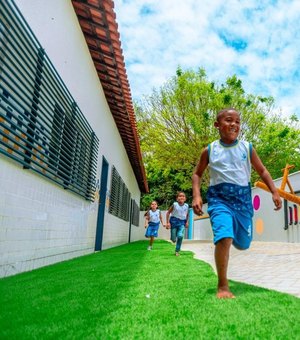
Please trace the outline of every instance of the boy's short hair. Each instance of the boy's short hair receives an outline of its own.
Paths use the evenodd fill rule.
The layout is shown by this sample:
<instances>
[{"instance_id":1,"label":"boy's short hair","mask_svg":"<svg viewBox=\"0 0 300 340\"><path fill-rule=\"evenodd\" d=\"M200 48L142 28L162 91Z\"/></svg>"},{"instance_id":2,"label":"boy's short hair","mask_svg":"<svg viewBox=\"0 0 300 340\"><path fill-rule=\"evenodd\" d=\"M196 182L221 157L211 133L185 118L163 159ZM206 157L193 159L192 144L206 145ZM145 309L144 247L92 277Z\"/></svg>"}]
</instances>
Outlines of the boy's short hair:
<instances>
[{"instance_id":1,"label":"boy's short hair","mask_svg":"<svg viewBox=\"0 0 300 340\"><path fill-rule=\"evenodd\" d=\"M240 116L240 112L236 109L232 107L228 107L230 108L221 109L223 110L218 111L216 119L218 122L223 113L230 111L234 111L238 113Z\"/></svg>"},{"instance_id":2,"label":"boy's short hair","mask_svg":"<svg viewBox=\"0 0 300 340\"><path fill-rule=\"evenodd\" d=\"M187 195L182 191L178 191L176 195L176 200L180 194L183 194L185 196Z\"/></svg>"}]
</instances>

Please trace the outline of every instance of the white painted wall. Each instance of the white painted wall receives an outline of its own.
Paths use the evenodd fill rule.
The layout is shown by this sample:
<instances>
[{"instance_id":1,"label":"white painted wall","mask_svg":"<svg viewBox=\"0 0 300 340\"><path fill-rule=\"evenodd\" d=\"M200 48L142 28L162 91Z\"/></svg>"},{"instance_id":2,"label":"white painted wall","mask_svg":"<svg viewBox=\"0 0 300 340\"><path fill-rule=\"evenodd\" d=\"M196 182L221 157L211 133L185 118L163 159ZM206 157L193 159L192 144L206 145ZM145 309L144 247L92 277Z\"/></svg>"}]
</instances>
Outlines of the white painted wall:
<instances>
[{"instance_id":1,"label":"white painted wall","mask_svg":"<svg viewBox=\"0 0 300 340\"><path fill-rule=\"evenodd\" d=\"M21 166L10 160L0 156L0 185L1 189L0 204L0 276L6 276L29 270L91 252L94 248L95 232L95 205L83 200L78 196L59 187L42 177L37 175L32 172L23 170Z\"/></svg>"},{"instance_id":2,"label":"white painted wall","mask_svg":"<svg viewBox=\"0 0 300 340\"><path fill-rule=\"evenodd\" d=\"M86 201L80 197L61 188L47 179L28 170L23 170L21 166L0 154L0 277L10 275L74 257L94 251L97 215L98 211L98 202L92 203ZM72 5L70 0L14 0L23 15L84 115L99 139L99 161L97 178L100 178L101 164L103 154L109 164L108 183L110 189L111 171L113 164L128 188L132 197L138 204L140 199L140 191L120 136L108 106L85 41ZM122 244L128 242L129 223L108 214L107 207L104 222L103 249Z\"/></svg>"},{"instance_id":3,"label":"white painted wall","mask_svg":"<svg viewBox=\"0 0 300 340\"><path fill-rule=\"evenodd\" d=\"M193 231L193 239L198 240L202 240L209 241L213 240L213 235L209 218L206 218L204 219L195 220L194 222ZM207 204L204 204L203 207L204 216L208 215L207 214Z\"/></svg>"},{"instance_id":4,"label":"white painted wall","mask_svg":"<svg viewBox=\"0 0 300 340\"><path fill-rule=\"evenodd\" d=\"M274 211L274 206L271 194L259 188L253 188L252 193L253 200L256 194L259 196L261 204L258 210L254 210L253 227L254 232L253 235L255 241L300 242L300 224L289 226L288 230L284 230L285 223L284 216L284 204L280 211ZM295 172L288 177L294 191L300 191L300 172ZM280 188L282 178L281 178L274 181L276 187ZM300 216L300 208L298 204L297 208L298 210L298 216ZM258 223L262 224L262 231L259 227ZM289 192L288 186L284 189ZM294 204L287 202L289 206ZM296 195L300 196L300 192Z\"/></svg>"}]
</instances>

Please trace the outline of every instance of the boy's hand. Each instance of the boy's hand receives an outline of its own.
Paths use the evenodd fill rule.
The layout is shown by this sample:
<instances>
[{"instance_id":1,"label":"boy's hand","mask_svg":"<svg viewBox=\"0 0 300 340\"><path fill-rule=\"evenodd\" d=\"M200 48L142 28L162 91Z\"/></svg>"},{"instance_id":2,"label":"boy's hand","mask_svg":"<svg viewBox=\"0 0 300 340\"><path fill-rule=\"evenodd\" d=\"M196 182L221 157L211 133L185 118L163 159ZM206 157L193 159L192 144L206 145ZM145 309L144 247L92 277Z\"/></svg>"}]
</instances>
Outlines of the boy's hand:
<instances>
[{"instance_id":1,"label":"boy's hand","mask_svg":"<svg viewBox=\"0 0 300 340\"><path fill-rule=\"evenodd\" d=\"M201 197L200 196L195 198L194 197L192 204L193 210L195 214L199 215L203 215L202 206L203 206L203 202Z\"/></svg>"},{"instance_id":2,"label":"boy's hand","mask_svg":"<svg viewBox=\"0 0 300 340\"><path fill-rule=\"evenodd\" d=\"M189 225L188 226L188 221L185 225L186 230L187 229Z\"/></svg>"},{"instance_id":3,"label":"boy's hand","mask_svg":"<svg viewBox=\"0 0 300 340\"><path fill-rule=\"evenodd\" d=\"M145 228L147 228L147 225L144 225Z\"/></svg>"},{"instance_id":4,"label":"boy's hand","mask_svg":"<svg viewBox=\"0 0 300 340\"><path fill-rule=\"evenodd\" d=\"M170 223L166 223L166 226L165 224L166 229L170 229Z\"/></svg>"},{"instance_id":5,"label":"boy's hand","mask_svg":"<svg viewBox=\"0 0 300 340\"><path fill-rule=\"evenodd\" d=\"M275 207L274 210L276 210L276 211L281 209L282 205L282 201L279 195L278 191L274 193L273 192L272 197Z\"/></svg>"}]
</instances>

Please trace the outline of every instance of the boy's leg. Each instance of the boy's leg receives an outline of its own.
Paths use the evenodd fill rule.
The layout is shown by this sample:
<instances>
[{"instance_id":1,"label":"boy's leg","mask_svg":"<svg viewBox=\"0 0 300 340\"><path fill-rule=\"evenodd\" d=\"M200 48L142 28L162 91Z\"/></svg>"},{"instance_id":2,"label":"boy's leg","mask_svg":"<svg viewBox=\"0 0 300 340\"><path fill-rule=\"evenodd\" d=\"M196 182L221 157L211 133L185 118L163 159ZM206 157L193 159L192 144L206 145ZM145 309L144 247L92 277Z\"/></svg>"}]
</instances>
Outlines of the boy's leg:
<instances>
[{"instance_id":1,"label":"boy's leg","mask_svg":"<svg viewBox=\"0 0 300 340\"><path fill-rule=\"evenodd\" d=\"M233 221L233 227L234 233L233 246L238 249L241 250L245 250L249 248L252 240L253 228L252 216L250 213L248 214L245 213L241 214L237 212Z\"/></svg>"},{"instance_id":2,"label":"boy's leg","mask_svg":"<svg viewBox=\"0 0 300 340\"><path fill-rule=\"evenodd\" d=\"M217 298L234 298L234 295L230 292L227 277L227 273L230 247L233 241L234 236L233 225L233 214L231 210L225 204L220 203L209 206L208 211L210 218L213 232L214 236L215 252L215 260L218 277Z\"/></svg>"},{"instance_id":3,"label":"boy's leg","mask_svg":"<svg viewBox=\"0 0 300 340\"><path fill-rule=\"evenodd\" d=\"M177 239L175 252L178 253L179 253L179 252L181 248L183 237L185 229L185 227L181 225L177 229Z\"/></svg>"},{"instance_id":4,"label":"boy's leg","mask_svg":"<svg viewBox=\"0 0 300 340\"><path fill-rule=\"evenodd\" d=\"M230 248L232 243L232 238L224 238L222 239L216 243L215 250L215 260L218 277L217 297L220 298L233 298L235 297L230 291L228 283L227 274L228 265Z\"/></svg>"},{"instance_id":5,"label":"boy's leg","mask_svg":"<svg viewBox=\"0 0 300 340\"><path fill-rule=\"evenodd\" d=\"M173 226L171 226L170 237L171 241L174 243L176 242L177 228Z\"/></svg>"}]
</instances>

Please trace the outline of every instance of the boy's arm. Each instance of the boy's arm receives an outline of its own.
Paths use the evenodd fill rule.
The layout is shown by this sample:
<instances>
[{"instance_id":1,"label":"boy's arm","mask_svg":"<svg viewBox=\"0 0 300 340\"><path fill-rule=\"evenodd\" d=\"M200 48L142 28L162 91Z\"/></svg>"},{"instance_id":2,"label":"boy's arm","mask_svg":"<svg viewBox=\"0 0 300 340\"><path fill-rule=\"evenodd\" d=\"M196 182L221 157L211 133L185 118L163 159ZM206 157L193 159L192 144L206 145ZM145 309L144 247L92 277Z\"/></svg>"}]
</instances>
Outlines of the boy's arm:
<instances>
[{"instance_id":1,"label":"boy's arm","mask_svg":"<svg viewBox=\"0 0 300 340\"><path fill-rule=\"evenodd\" d=\"M204 172L207 167L208 163L208 148L206 147L201 154L200 159L192 176L192 183L193 199L192 206L194 211L196 215L201 215L203 214L202 207L203 204L201 195L200 193L200 189L202 177Z\"/></svg>"},{"instance_id":2,"label":"boy's arm","mask_svg":"<svg viewBox=\"0 0 300 340\"><path fill-rule=\"evenodd\" d=\"M166 228L169 229L170 227L170 223L169 221L170 215L173 210L173 205L167 210L166 217Z\"/></svg>"},{"instance_id":3,"label":"boy's arm","mask_svg":"<svg viewBox=\"0 0 300 340\"><path fill-rule=\"evenodd\" d=\"M189 211L188 209L186 217L186 221L185 228L188 228L189 224Z\"/></svg>"},{"instance_id":4,"label":"boy's arm","mask_svg":"<svg viewBox=\"0 0 300 340\"><path fill-rule=\"evenodd\" d=\"M268 187L270 191L272 194L272 198L275 205L275 209L273 210L279 210L282 206L282 201L272 179L271 175L263 164L256 151L253 147L252 149L252 153L251 162L254 168L264 182Z\"/></svg>"}]
</instances>

